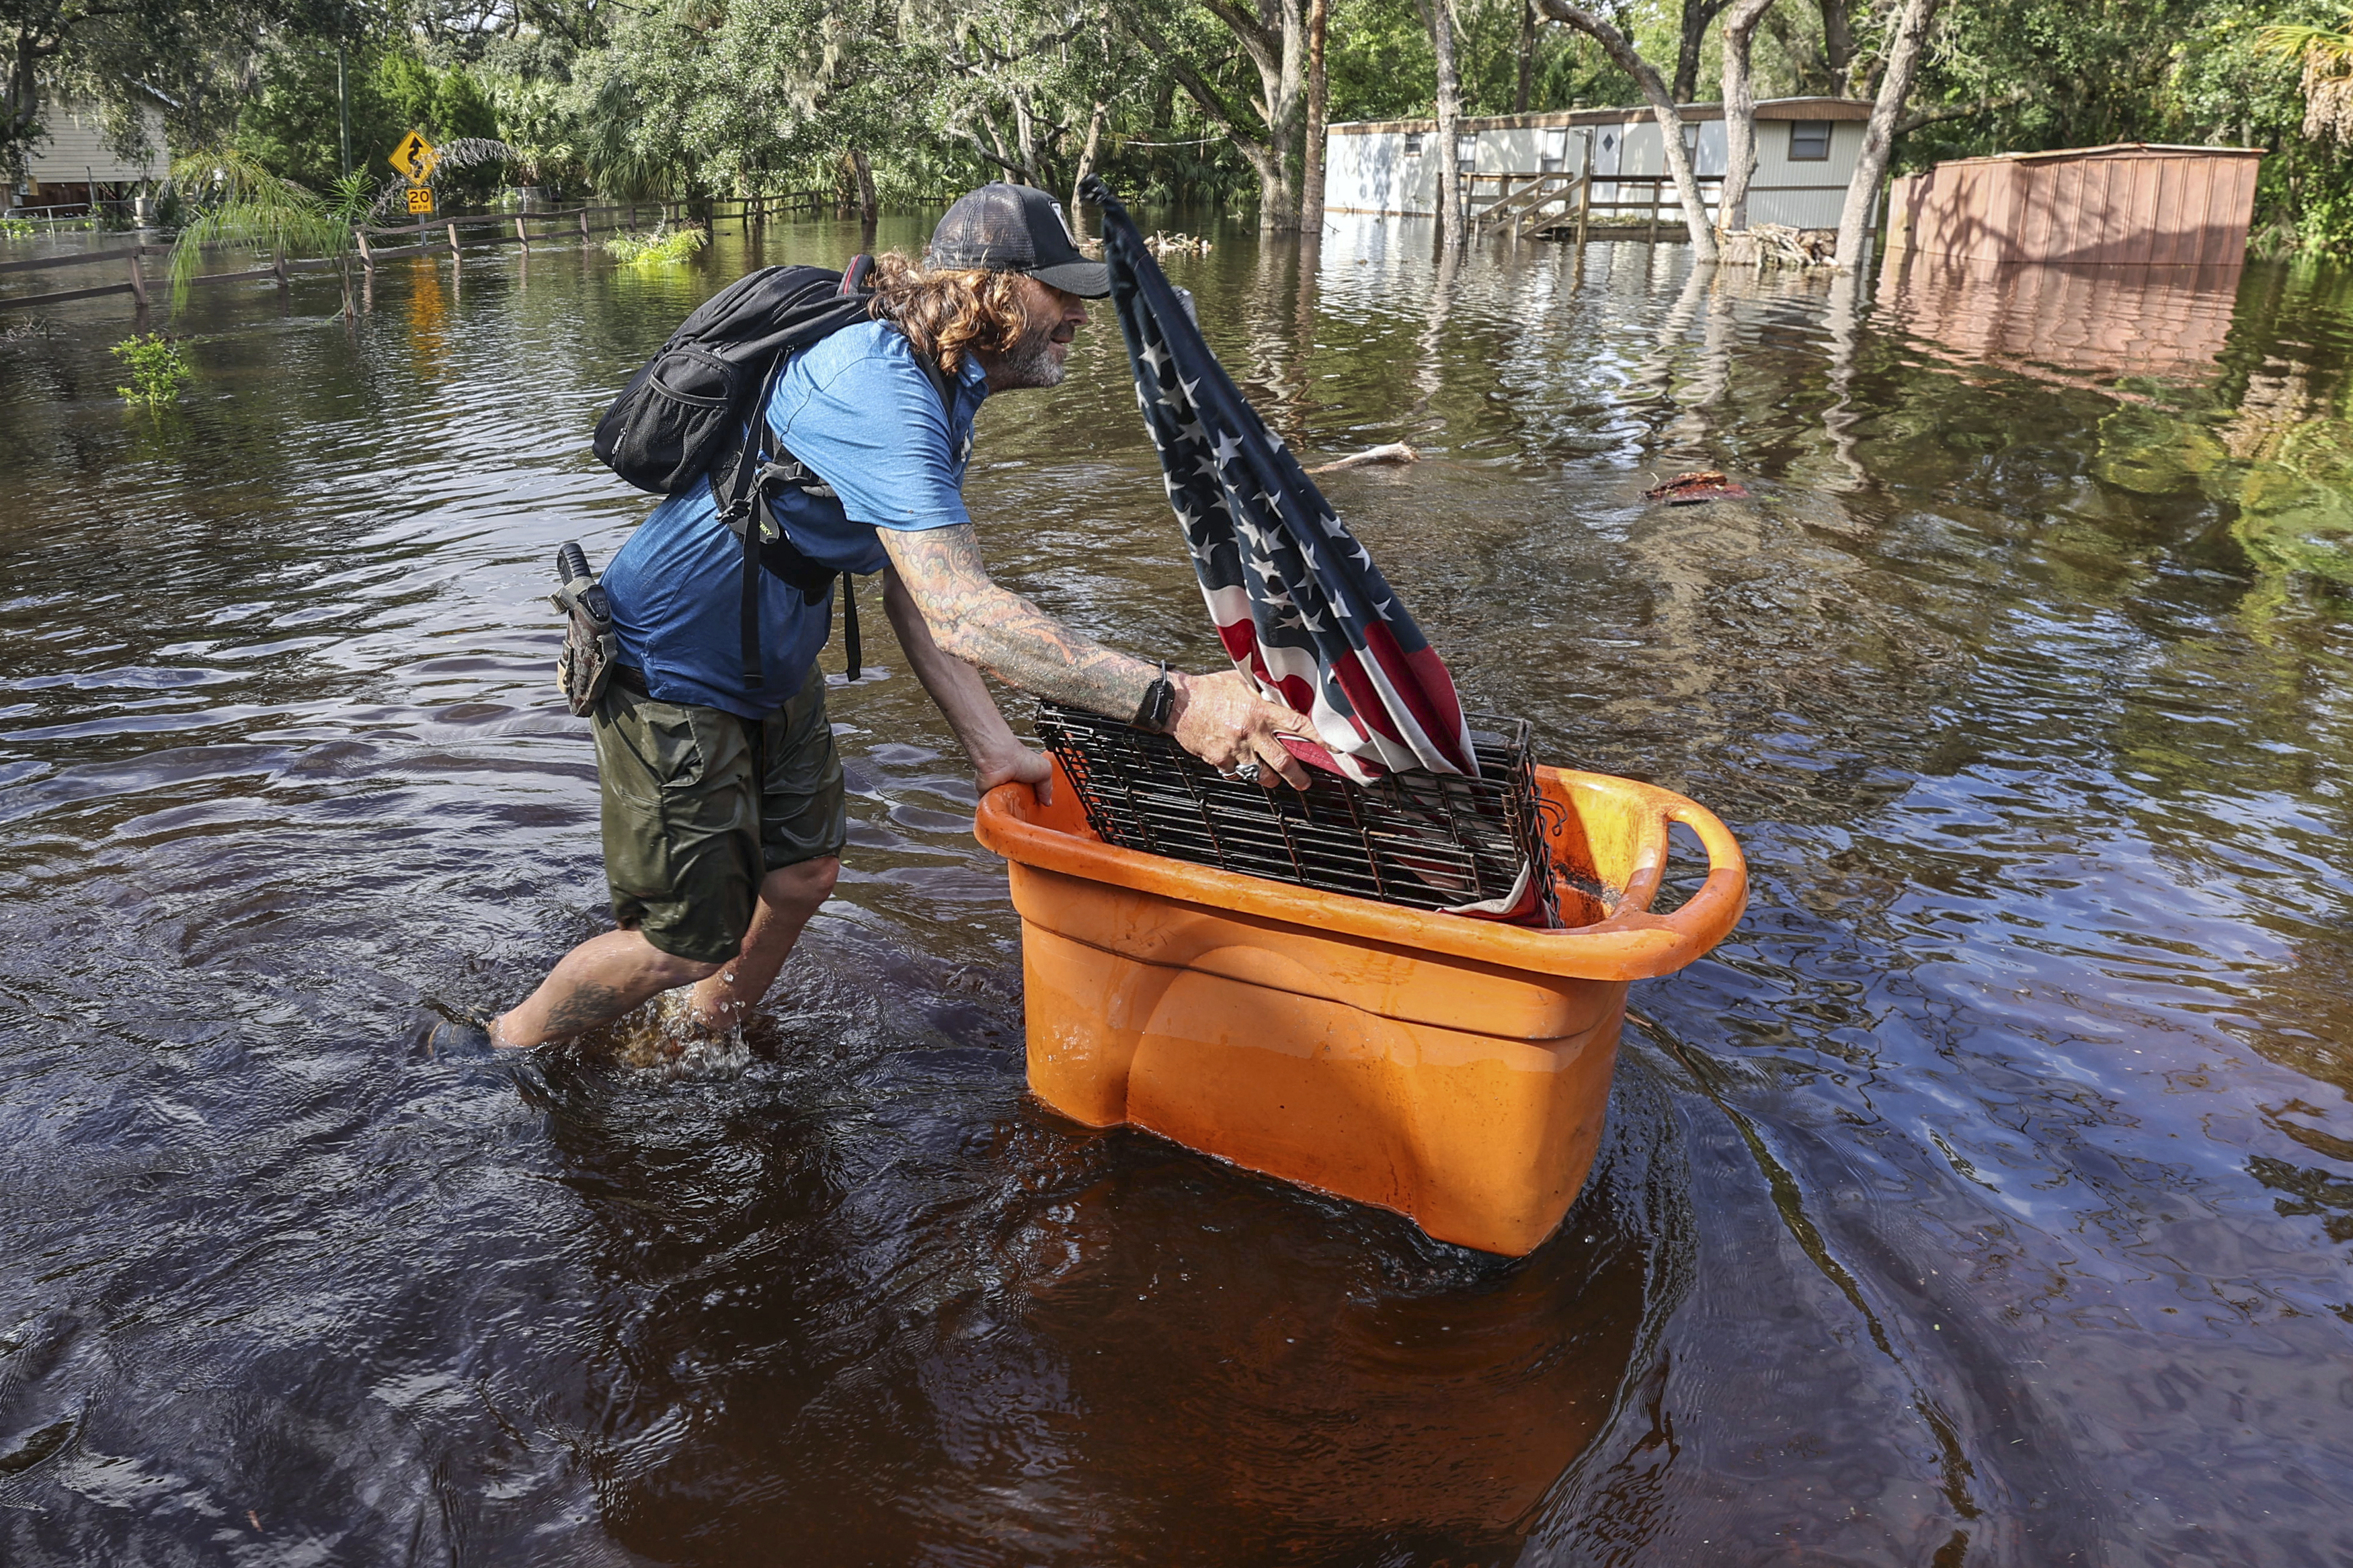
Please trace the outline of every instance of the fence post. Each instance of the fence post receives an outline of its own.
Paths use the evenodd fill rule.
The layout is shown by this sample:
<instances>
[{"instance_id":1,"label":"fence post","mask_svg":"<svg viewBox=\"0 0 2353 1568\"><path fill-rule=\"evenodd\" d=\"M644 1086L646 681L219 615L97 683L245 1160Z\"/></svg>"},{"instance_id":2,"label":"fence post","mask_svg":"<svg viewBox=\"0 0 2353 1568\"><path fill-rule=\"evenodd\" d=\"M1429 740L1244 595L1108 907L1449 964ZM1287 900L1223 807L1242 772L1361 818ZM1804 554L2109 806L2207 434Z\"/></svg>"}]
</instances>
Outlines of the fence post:
<instances>
[{"instance_id":1,"label":"fence post","mask_svg":"<svg viewBox=\"0 0 2353 1568\"><path fill-rule=\"evenodd\" d=\"M353 232L358 251L363 261L364 270L372 273L374 267L372 248L364 227L354 226Z\"/></svg>"},{"instance_id":2,"label":"fence post","mask_svg":"<svg viewBox=\"0 0 2353 1568\"><path fill-rule=\"evenodd\" d=\"M447 233L453 259L460 257L460 251L456 221L452 220L447 224Z\"/></svg>"},{"instance_id":3,"label":"fence post","mask_svg":"<svg viewBox=\"0 0 2353 1568\"><path fill-rule=\"evenodd\" d=\"M514 221L518 240L523 251L527 254L531 246L523 217L519 215Z\"/></svg>"},{"instance_id":4,"label":"fence post","mask_svg":"<svg viewBox=\"0 0 2353 1568\"><path fill-rule=\"evenodd\" d=\"M135 246L129 251L129 271L131 287L138 309L143 311L149 306L148 293L140 262L141 247Z\"/></svg>"},{"instance_id":5,"label":"fence post","mask_svg":"<svg viewBox=\"0 0 2353 1568\"><path fill-rule=\"evenodd\" d=\"M587 207L584 205L578 214L581 237L585 244L590 238L590 230Z\"/></svg>"},{"instance_id":6,"label":"fence post","mask_svg":"<svg viewBox=\"0 0 2353 1568\"><path fill-rule=\"evenodd\" d=\"M1581 258L1587 239L1592 201L1593 179L1589 167L1580 177L1580 190L1576 226L1576 240Z\"/></svg>"}]
</instances>

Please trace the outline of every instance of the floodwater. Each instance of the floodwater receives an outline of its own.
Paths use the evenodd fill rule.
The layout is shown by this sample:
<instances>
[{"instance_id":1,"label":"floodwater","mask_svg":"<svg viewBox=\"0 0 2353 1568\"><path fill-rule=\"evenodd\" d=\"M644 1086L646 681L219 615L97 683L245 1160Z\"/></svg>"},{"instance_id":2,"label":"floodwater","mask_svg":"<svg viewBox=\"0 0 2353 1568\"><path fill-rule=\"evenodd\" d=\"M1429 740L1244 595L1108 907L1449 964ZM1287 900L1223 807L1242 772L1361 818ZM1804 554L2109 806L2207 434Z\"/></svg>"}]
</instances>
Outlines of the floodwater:
<instances>
[{"instance_id":1,"label":"floodwater","mask_svg":"<svg viewBox=\"0 0 2353 1568\"><path fill-rule=\"evenodd\" d=\"M1636 989L1601 1163L1558 1237L1516 1262L1430 1243L1402 1219L1265 1182L1139 1134L1081 1130L1024 1097L1018 931L1001 868L969 838L970 776L871 612L866 637L888 678L832 692L854 794L848 874L754 1026L751 1060L658 1071L582 1050L502 1061L427 1050L434 1012L508 1005L605 918L590 745L552 691L551 556L566 537L605 560L646 509L586 453L588 426L632 364L756 247L730 232L698 264L638 276L567 246L388 262L348 329L329 279L209 290L179 321L197 378L181 405L151 416L114 398L123 300L0 316L0 1554L9 1563L2342 1564L2353 1561L2353 886L2346 864L2353 658L2353 279L2258 268L2200 282L1902 276L1853 296L1789 275L1693 273L1680 247L1537 246L1434 262L1424 226L1342 218L1311 262L1227 226L1211 256L1172 262L1226 360L1295 447L1316 458L1402 438L1427 460L1328 483L1477 705L1534 720L1548 759L1657 780L1710 805L1745 840L1756 880L1746 922L1711 960ZM1083 341L1066 387L989 405L967 493L1001 578L1116 645L1208 668L1215 651L1105 319ZM1729 469L1754 499L1668 510L1640 491L1692 467ZM855 231L814 223L769 231L767 259L839 259Z\"/></svg>"}]
</instances>

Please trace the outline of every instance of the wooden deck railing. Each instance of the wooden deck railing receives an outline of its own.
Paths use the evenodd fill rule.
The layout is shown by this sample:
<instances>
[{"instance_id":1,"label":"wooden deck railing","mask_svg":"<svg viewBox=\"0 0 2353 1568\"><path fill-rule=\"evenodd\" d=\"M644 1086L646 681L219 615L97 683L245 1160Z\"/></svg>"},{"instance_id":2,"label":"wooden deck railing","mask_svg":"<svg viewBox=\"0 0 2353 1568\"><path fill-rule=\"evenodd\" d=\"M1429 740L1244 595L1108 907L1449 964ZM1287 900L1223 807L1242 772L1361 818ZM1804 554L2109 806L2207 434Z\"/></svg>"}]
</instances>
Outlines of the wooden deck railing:
<instances>
[{"instance_id":1,"label":"wooden deck railing","mask_svg":"<svg viewBox=\"0 0 2353 1568\"><path fill-rule=\"evenodd\" d=\"M1479 226L1508 230L1517 238L1574 222L1577 240L1582 244L1594 214L1645 214L1649 238L1656 240L1663 214L1672 222L1681 220L1680 198L1672 190L1672 174L1609 174L1549 171L1490 173L1472 175L1471 200L1480 200L1480 184L1493 182L1497 194L1472 215ZM1723 175L1696 175L1704 204L1715 206ZM1596 186L1611 192L1608 199L1595 199ZM1628 189L1644 194L1628 196Z\"/></svg>"}]
</instances>

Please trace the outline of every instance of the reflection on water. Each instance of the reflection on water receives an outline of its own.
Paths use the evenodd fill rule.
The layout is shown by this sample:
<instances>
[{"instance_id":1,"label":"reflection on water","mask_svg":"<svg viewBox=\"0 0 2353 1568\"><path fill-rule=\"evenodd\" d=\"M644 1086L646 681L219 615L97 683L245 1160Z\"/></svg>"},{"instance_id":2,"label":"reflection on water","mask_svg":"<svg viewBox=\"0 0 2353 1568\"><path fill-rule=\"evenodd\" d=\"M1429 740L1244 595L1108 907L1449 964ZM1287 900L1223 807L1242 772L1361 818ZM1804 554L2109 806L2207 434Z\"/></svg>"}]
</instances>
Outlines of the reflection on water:
<instances>
[{"instance_id":1,"label":"reflection on water","mask_svg":"<svg viewBox=\"0 0 2353 1568\"><path fill-rule=\"evenodd\" d=\"M1748 923L1708 963L1639 989L1602 1163L1560 1238L1516 1263L1431 1244L1403 1221L1257 1180L1139 1135L1065 1125L1022 1095L1018 938L1001 869L969 839L970 778L872 615L887 679L832 694L853 794L849 872L732 1068L635 1068L582 1051L517 1063L428 1049L432 1010L506 1004L604 916L590 749L553 693L549 557L570 536L605 560L644 510L584 450L610 390L692 303L753 260L839 259L855 229L818 223L726 237L696 265L627 273L570 246L389 262L348 329L328 279L200 300L191 397L152 416L113 400L119 311L76 305L0 342L0 636L1 1133L0 1552L9 1563L222 1558L740 1563L2233 1563L2348 1558L2353 1165L2345 801L2348 282L2257 267L2218 289L1900 276L1870 295L1813 279L1691 271L1679 248L1522 247L1435 261L1424 226L1350 219L1303 250L1225 233L1209 257L1173 260L1220 352L1303 454L1409 440L1426 461L1328 482L1480 705L1533 718L1552 759L1658 780L1712 805L1744 836L1757 880ZM1103 321L1058 393L991 404L968 491L999 574L1100 637L1206 668L1216 652ZM1755 499L1666 510L1640 492L1683 467L1731 469Z\"/></svg>"},{"instance_id":2,"label":"reflection on water","mask_svg":"<svg viewBox=\"0 0 2353 1568\"><path fill-rule=\"evenodd\" d=\"M2211 374L2226 346L2244 272L2242 266L2173 267L2135 264L2069 267L1981 262L1907 251L1892 258L1877 283L1878 322L1962 360L1994 364L2024 374L2071 373L2101 378L2149 377L2195 383Z\"/></svg>"}]
</instances>

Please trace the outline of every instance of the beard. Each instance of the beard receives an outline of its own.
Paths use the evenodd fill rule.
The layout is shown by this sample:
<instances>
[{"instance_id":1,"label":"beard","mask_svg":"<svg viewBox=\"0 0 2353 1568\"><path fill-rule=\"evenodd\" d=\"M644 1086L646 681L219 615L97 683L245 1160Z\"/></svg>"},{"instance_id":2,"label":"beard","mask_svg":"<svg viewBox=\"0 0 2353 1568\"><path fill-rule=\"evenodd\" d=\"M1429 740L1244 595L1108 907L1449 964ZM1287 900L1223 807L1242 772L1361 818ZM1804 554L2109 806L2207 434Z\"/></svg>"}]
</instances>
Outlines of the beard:
<instances>
[{"instance_id":1,"label":"beard","mask_svg":"<svg viewBox=\"0 0 2353 1568\"><path fill-rule=\"evenodd\" d=\"M1054 354L1053 328L1029 329L1001 357L994 374L1006 388L1052 388L1064 379L1067 365Z\"/></svg>"}]
</instances>

